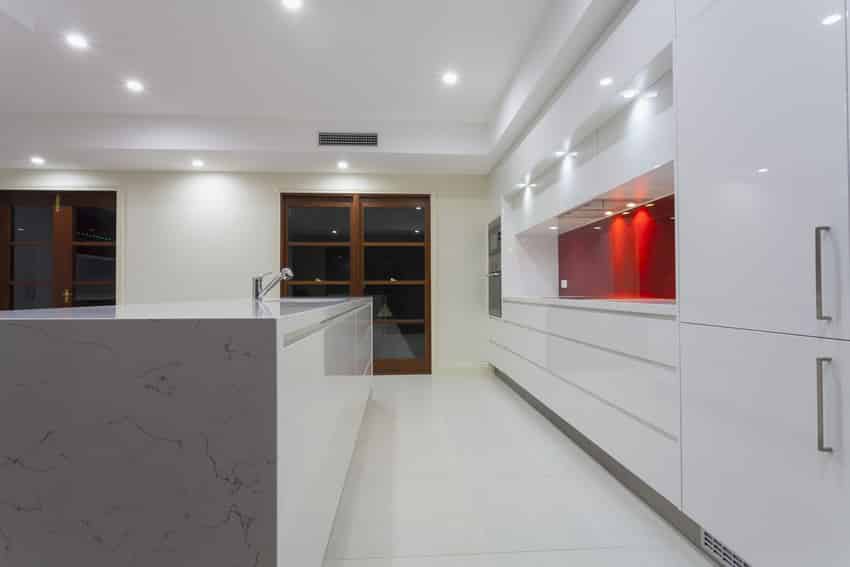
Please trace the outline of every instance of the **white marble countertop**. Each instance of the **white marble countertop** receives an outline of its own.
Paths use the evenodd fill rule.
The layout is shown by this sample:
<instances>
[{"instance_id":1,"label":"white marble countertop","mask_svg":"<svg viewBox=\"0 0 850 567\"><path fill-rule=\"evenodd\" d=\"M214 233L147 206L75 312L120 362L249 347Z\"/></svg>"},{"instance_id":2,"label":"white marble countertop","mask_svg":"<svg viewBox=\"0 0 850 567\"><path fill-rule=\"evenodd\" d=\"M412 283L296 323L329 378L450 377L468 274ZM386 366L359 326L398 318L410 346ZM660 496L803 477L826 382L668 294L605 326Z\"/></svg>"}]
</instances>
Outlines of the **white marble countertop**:
<instances>
[{"instance_id":1,"label":"white marble countertop","mask_svg":"<svg viewBox=\"0 0 850 567\"><path fill-rule=\"evenodd\" d=\"M541 305L568 308L643 314L659 316L673 317L677 316L677 306L674 300L634 300L563 298L559 297L505 297L504 302L537 305Z\"/></svg>"},{"instance_id":2,"label":"white marble countertop","mask_svg":"<svg viewBox=\"0 0 850 567\"><path fill-rule=\"evenodd\" d=\"M9 320L88 320L92 319L105 320L130 320L137 319L158 320L181 319L283 319L311 312L326 311L328 316L332 316L364 304L371 302L371 298L287 298L256 303L250 300L231 300L165 303L151 304L132 304L116 306L0 311L0 321Z\"/></svg>"}]
</instances>

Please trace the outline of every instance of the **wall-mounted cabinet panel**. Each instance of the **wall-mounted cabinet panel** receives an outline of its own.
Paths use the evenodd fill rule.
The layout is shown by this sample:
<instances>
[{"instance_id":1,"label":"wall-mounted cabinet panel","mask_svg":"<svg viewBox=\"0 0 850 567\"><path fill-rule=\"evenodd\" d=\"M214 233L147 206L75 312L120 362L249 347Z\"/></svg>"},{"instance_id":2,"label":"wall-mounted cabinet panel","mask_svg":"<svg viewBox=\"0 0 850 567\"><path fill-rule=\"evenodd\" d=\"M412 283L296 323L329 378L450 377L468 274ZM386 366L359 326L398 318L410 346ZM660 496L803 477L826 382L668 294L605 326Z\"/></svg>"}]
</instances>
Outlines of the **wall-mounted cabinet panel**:
<instances>
[{"instance_id":1,"label":"wall-mounted cabinet panel","mask_svg":"<svg viewBox=\"0 0 850 567\"><path fill-rule=\"evenodd\" d=\"M846 429L850 414L850 346L847 342L684 324L681 329L682 410L684 511L753 565L777 567L842 567L850 564L850 538L846 537L850 518L850 438ZM822 377L822 420L818 419L818 372ZM832 452L819 451L818 424L823 423L823 442Z\"/></svg>"},{"instance_id":2,"label":"wall-mounted cabinet panel","mask_svg":"<svg viewBox=\"0 0 850 567\"><path fill-rule=\"evenodd\" d=\"M850 338L850 245L848 185L845 21L823 26L824 16L845 13L844 0L775 1L771 0L717 0L690 21L678 36L676 55L678 123L678 197L680 314L683 321L827 337Z\"/></svg>"}]
</instances>

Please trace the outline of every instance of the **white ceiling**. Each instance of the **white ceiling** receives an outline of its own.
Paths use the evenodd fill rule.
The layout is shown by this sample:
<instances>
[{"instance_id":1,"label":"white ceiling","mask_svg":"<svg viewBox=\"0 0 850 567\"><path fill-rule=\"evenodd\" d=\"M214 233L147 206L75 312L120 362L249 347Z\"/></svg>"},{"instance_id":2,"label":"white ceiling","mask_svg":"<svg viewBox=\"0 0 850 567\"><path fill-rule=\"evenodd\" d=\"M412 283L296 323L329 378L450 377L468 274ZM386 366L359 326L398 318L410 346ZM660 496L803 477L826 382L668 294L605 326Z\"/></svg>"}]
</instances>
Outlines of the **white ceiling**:
<instances>
[{"instance_id":1,"label":"white ceiling","mask_svg":"<svg viewBox=\"0 0 850 567\"><path fill-rule=\"evenodd\" d=\"M304 10L289 14L278 0L0 0L0 131L0 167L28 167L28 155L44 154L51 167L125 169L186 169L188 156L200 155L215 170L330 170L341 156L351 161L353 171L487 172L493 160L489 126L553 0L304 0ZM317 130L378 131L382 136L380 149L344 151L316 148ZM71 51L62 38L71 29L88 35L93 47L85 53ZM122 88L124 78L141 77L149 90L135 97ZM439 78L448 67L460 72L460 85L447 89Z\"/></svg>"}]
</instances>

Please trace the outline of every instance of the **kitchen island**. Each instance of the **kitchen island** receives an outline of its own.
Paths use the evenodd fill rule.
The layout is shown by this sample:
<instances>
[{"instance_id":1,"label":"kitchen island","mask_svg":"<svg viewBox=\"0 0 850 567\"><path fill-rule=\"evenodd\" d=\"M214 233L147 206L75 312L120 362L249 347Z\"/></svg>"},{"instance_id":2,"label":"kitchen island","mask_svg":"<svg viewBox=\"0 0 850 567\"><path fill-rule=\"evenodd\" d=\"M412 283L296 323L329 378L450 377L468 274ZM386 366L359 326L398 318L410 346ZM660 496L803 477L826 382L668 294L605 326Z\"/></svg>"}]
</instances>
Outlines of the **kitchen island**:
<instances>
[{"instance_id":1,"label":"kitchen island","mask_svg":"<svg viewBox=\"0 0 850 567\"><path fill-rule=\"evenodd\" d=\"M369 298L350 299L211 302L0 312L0 564L10 567L45 565L204 567L320 565L371 387L372 357L372 304Z\"/></svg>"}]
</instances>

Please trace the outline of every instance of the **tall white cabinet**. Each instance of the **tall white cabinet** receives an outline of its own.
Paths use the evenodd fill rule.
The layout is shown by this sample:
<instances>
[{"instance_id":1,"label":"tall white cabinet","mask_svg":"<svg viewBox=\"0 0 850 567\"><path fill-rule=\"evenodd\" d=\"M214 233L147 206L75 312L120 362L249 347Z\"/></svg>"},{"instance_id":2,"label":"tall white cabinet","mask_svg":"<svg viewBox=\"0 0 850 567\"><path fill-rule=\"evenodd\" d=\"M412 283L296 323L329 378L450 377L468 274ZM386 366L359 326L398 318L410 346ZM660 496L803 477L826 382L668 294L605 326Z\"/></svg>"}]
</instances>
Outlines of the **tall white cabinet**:
<instances>
[{"instance_id":1,"label":"tall white cabinet","mask_svg":"<svg viewBox=\"0 0 850 567\"><path fill-rule=\"evenodd\" d=\"M678 210L680 247L680 316L682 321L827 337L850 339L850 281L848 173L845 21L827 27L821 23L828 14L844 14L844 0L717 0L679 27L675 51L678 119ZM816 227L827 227L818 232L821 263L816 262ZM818 282L822 297L821 313L818 317ZM687 5L699 0L679 0Z\"/></svg>"},{"instance_id":2,"label":"tall white cabinet","mask_svg":"<svg viewBox=\"0 0 850 567\"><path fill-rule=\"evenodd\" d=\"M842 0L678 0L679 23L675 47L678 126L677 177L682 406L683 510L754 566L850 566L850 309L850 202L848 154L846 1ZM842 16L828 25L823 21L830 15Z\"/></svg>"},{"instance_id":3,"label":"tall white cabinet","mask_svg":"<svg viewBox=\"0 0 850 567\"><path fill-rule=\"evenodd\" d=\"M684 324L681 330L683 404L682 409L683 451L683 510L754 566L837 567L850 565L850 342ZM818 373L823 379L822 418L818 414ZM823 424L822 448L819 448L818 423Z\"/></svg>"}]
</instances>

